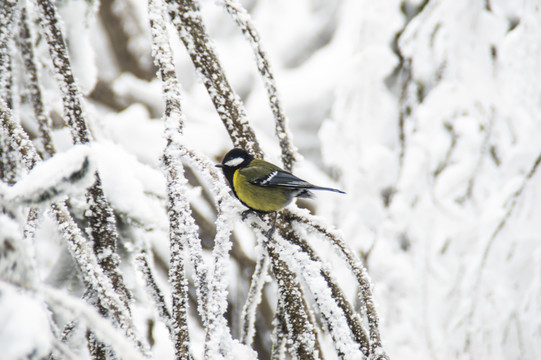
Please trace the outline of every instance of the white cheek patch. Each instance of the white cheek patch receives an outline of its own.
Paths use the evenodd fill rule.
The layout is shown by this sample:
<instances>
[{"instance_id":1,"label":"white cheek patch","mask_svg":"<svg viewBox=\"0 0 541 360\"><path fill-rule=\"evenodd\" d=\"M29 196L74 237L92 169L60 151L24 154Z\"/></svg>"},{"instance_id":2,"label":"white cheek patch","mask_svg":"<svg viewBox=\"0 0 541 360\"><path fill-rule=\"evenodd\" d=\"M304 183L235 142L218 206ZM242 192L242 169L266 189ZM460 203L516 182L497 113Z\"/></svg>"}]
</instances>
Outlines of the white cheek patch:
<instances>
[{"instance_id":1,"label":"white cheek patch","mask_svg":"<svg viewBox=\"0 0 541 360\"><path fill-rule=\"evenodd\" d=\"M231 159L224 163L225 166L230 167L235 167L241 164L245 159L240 157L238 157Z\"/></svg>"}]
</instances>

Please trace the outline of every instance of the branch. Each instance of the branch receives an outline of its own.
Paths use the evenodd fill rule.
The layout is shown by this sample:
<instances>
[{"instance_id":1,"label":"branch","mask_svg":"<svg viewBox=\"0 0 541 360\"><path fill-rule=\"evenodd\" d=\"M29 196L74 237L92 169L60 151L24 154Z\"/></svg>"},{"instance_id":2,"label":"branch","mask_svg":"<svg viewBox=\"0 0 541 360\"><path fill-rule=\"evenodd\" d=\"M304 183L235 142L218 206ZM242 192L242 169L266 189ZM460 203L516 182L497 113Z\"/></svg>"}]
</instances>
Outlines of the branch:
<instances>
[{"instance_id":1,"label":"branch","mask_svg":"<svg viewBox=\"0 0 541 360\"><path fill-rule=\"evenodd\" d=\"M330 240L337 250L344 257L347 264L357 280L360 289L361 301L365 304L367 312L367 318L369 330L370 346L370 355L378 359L383 359L387 357L382 348L381 339L379 331L379 320L372 295L371 287L372 287L367 271L341 237L335 232L326 228L323 224L319 223L315 217L311 216L306 212L302 212L298 209L293 212L289 210L282 211L289 216L292 220L304 225L311 229L315 230Z\"/></svg>"},{"instance_id":2,"label":"branch","mask_svg":"<svg viewBox=\"0 0 541 360\"><path fill-rule=\"evenodd\" d=\"M154 302L159 316L168 329L172 338L175 332L173 326L171 313L165 301L165 297L162 291L159 287L156 281L156 277L149 263L149 257L147 252L144 250L136 256L135 260L142 275L145 281L147 291Z\"/></svg>"},{"instance_id":3,"label":"branch","mask_svg":"<svg viewBox=\"0 0 541 360\"><path fill-rule=\"evenodd\" d=\"M36 65L32 35L29 28L26 8L22 8L19 24L19 34L17 38L17 43L23 59L29 92L34 113L38 126L38 130L45 152L48 157L52 156L56 151L53 144L51 134L51 119L46 115L42 97L42 92L39 83L39 73Z\"/></svg>"},{"instance_id":4,"label":"branch","mask_svg":"<svg viewBox=\"0 0 541 360\"><path fill-rule=\"evenodd\" d=\"M187 321L188 293L188 284L185 273L185 266L188 261L184 244L188 244L196 274L196 287L199 300L199 312L205 326L207 321L207 295L205 290L207 282L205 267L202 257L202 251L195 223L186 195L186 185L187 181L184 175L183 167L178 156L179 148L178 136L182 133L183 121L183 115L181 109L181 101L180 86L177 80L165 23L163 18L164 12L161 0L149 0L149 19L151 27L153 56L154 62L158 70L158 76L162 82L163 97L165 101L164 124L164 132L167 143L163 156L163 167L166 174L168 205L170 248L170 258L169 281L171 285L173 338L176 357L180 359L189 359L189 337Z\"/></svg>"},{"instance_id":5,"label":"branch","mask_svg":"<svg viewBox=\"0 0 541 360\"><path fill-rule=\"evenodd\" d=\"M92 137L83 113L81 102L82 96L79 88L74 78L66 45L60 28L55 6L50 0L36 0L40 13L40 19L49 47L49 51L62 95L64 117L70 128L74 144L85 143L90 141ZM95 172L95 184L87 191L87 202L89 206L88 218L89 224L88 232L94 242L94 249L100 264L103 268L106 275L111 278L114 289L121 295L126 308L129 313L129 303L131 295L124 283L122 274L119 269L119 258L116 252L116 245L118 241L116 222L113 211L104 194L99 174Z\"/></svg>"},{"instance_id":6,"label":"branch","mask_svg":"<svg viewBox=\"0 0 541 360\"><path fill-rule=\"evenodd\" d=\"M145 355L148 351L143 342L139 340L133 326L129 312L120 296L114 288L110 278L106 276L87 240L85 239L64 205L60 204L52 204L51 208L59 226L59 230L66 241L70 252L81 273L84 283L96 292L101 304L109 311L112 318L120 328L124 329L126 335ZM32 168L40 159L32 143L22 128L11 117L11 113L0 100L0 118L2 127L15 147L19 152L27 168Z\"/></svg>"},{"instance_id":7,"label":"branch","mask_svg":"<svg viewBox=\"0 0 541 360\"><path fill-rule=\"evenodd\" d=\"M210 39L201 17L198 0L166 0L171 20L187 50L198 73L202 75L203 81L216 110L227 130L235 147L240 147L258 157L262 157L262 152L253 130L246 119L246 112L238 96L231 87L227 79L220 63L211 45Z\"/></svg>"},{"instance_id":8,"label":"branch","mask_svg":"<svg viewBox=\"0 0 541 360\"><path fill-rule=\"evenodd\" d=\"M255 331L256 307L260 303L263 289L266 279L269 266L269 257L263 253L258 258L256 266L252 278L246 302L242 310L241 321L241 334L240 339L241 343L248 345L252 344Z\"/></svg>"},{"instance_id":9,"label":"branch","mask_svg":"<svg viewBox=\"0 0 541 360\"><path fill-rule=\"evenodd\" d=\"M40 12L39 18L49 47L49 51L56 74L58 83L62 94L64 118L69 126L71 131L74 143L88 143L91 139L91 135L84 117L81 102L81 92L75 80L70 62L69 56L59 22L55 7L51 0L37 0L37 4Z\"/></svg>"},{"instance_id":10,"label":"branch","mask_svg":"<svg viewBox=\"0 0 541 360\"><path fill-rule=\"evenodd\" d=\"M359 349L362 350L365 357L369 357L369 346L370 342L364 328L363 328L359 317L354 310L350 303L332 275L328 267L324 265L321 259L314 250L298 232L291 226L289 227L281 227L286 230L281 232L281 236L290 243L299 247L302 252L308 256L309 260L319 266L319 272L330 292L330 298L326 300L327 304L333 301L343 313L349 329L353 335L356 343L359 344ZM325 317L332 334L334 333L333 325L331 317L324 312L327 310L324 306L320 306L321 315ZM295 221L290 212L284 211L283 220L290 223ZM339 345L344 341L334 341L335 345ZM298 271L302 274L307 274L307 271ZM319 291L315 287L312 291ZM317 300L318 295L314 294ZM329 315L333 315L332 310ZM342 335L339 330L338 335Z\"/></svg>"},{"instance_id":11,"label":"branch","mask_svg":"<svg viewBox=\"0 0 541 360\"><path fill-rule=\"evenodd\" d=\"M281 105L274 76L267 55L262 46L259 34L252 21L250 16L237 0L222 0L224 6L227 11L233 18L252 47L259 72L263 79L269 102L272 111L275 119L275 132L280 144L282 155L282 162L286 170L291 171L294 163L298 156L297 151L291 140L292 136L288 127L288 122Z\"/></svg>"},{"instance_id":12,"label":"branch","mask_svg":"<svg viewBox=\"0 0 541 360\"><path fill-rule=\"evenodd\" d=\"M99 340L112 346L116 354L122 354L122 358L137 359L144 360L146 357L138 351L134 349L133 344L125 338L121 330L114 327L93 308L81 300L66 294L58 290L42 285L36 289L43 298L56 312L63 313L67 313L73 317L82 319L86 323L87 327L92 329L95 334L99 337Z\"/></svg>"},{"instance_id":13,"label":"branch","mask_svg":"<svg viewBox=\"0 0 541 360\"><path fill-rule=\"evenodd\" d=\"M281 252L277 247L275 240L267 238L266 233L257 217L251 216L251 224L256 230L258 236L262 236L263 240L262 243L269 256L271 267L277 283L279 292L279 298L278 303L283 305L277 311L282 310L282 317L288 339L288 343L291 347L292 356L303 360L308 359L323 359L323 355L321 349L313 317L305 300L305 295L298 280L297 274L292 271L285 260L282 259Z\"/></svg>"},{"instance_id":14,"label":"branch","mask_svg":"<svg viewBox=\"0 0 541 360\"><path fill-rule=\"evenodd\" d=\"M13 97L12 92L13 78L11 65L11 40L13 37L14 28L17 16L18 16L18 1L14 0L5 0L1 2L0 11L0 99L6 102L7 106L13 110Z\"/></svg>"}]
</instances>

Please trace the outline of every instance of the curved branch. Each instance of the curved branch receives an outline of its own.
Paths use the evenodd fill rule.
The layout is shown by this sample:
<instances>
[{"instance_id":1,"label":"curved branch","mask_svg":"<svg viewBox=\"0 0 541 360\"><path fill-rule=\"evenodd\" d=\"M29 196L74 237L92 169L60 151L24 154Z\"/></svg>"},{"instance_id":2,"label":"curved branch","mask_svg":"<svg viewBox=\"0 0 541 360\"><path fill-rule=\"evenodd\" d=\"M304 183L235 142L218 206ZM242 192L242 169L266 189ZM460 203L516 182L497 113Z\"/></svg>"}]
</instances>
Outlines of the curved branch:
<instances>
[{"instance_id":1,"label":"curved branch","mask_svg":"<svg viewBox=\"0 0 541 360\"><path fill-rule=\"evenodd\" d=\"M292 141L292 136L288 127L288 122L283 110L278 93L276 84L269 60L260 40L259 34L247 12L237 0L222 0L225 8L235 21L250 44L253 50L258 69L263 79L270 106L275 119L275 132L280 144L282 155L282 162L285 169L291 172L294 163L298 157L296 149Z\"/></svg>"},{"instance_id":2,"label":"curved branch","mask_svg":"<svg viewBox=\"0 0 541 360\"><path fill-rule=\"evenodd\" d=\"M256 138L255 133L247 121L246 112L239 98L230 85L226 77L223 69L211 45L210 38L201 17L198 0L166 0L171 20L187 50L198 73L202 75L204 84L214 105L216 110L227 130L235 147L240 147L258 157L262 157L263 153Z\"/></svg>"}]
</instances>

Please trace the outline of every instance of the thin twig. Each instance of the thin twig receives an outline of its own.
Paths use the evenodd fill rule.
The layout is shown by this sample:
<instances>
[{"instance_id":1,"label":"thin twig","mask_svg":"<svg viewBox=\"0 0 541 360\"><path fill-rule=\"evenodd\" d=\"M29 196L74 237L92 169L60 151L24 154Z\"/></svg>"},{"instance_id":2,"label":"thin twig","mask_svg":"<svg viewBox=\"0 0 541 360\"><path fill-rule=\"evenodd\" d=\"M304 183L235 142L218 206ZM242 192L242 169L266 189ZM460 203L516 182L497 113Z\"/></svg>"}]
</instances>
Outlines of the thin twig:
<instances>
[{"instance_id":1,"label":"thin twig","mask_svg":"<svg viewBox=\"0 0 541 360\"><path fill-rule=\"evenodd\" d=\"M51 129L51 119L46 115L42 97L42 92L39 83L39 75L34 52L32 35L28 24L28 20L26 8L22 8L19 24L19 35L17 38L17 43L22 56L25 68L25 74L27 78L27 84L34 113L38 126L38 130L45 153L48 157L52 156L56 151L52 142Z\"/></svg>"},{"instance_id":2,"label":"thin twig","mask_svg":"<svg viewBox=\"0 0 541 360\"><path fill-rule=\"evenodd\" d=\"M321 259L303 237L301 237L293 227L282 227L286 229L287 233L281 233L281 235L291 243L298 246L301 250L309 256L310 260L322 264L321 267L320 273L331 291L333 300L335 301L337 305L343 312L349 327L356 341L366 357L369 356L370 341L369 340L368 335L363 327L358 315L355 312L350 303L332 275L328 267L324 265ZM291 221L294 219L287 217L292 214L286 211L283 218L286 221Z\"/></svg>"},{"instance_id":3,"label":"thin twig","mask_svg":"<svg viewBox=\"0 0 541 360\"><path fill-rule=\"evenodd\" d=\"M172 323L172 318L171 313L165 301L165 297L156 280L156 277L152 268L149 263L148 253L144 250L139 254L137 255L135 259L138 265L140 271L144 278L147 290L150 296L153 300L159 316L168 329L171 335L173 335L174 331Z\"/></svg>"},{"instance_id":4,"label":"thin twig","mask_svg":"<svg viewBox=\"0 0 541 360\"><path fill-rule=\"evenodd\" d=\"M269 264L269 257L262 253L258 258L251 282L246 301L242 310L241 321L241 334L240 339L241 343L248 345L252 344L255 331L255 322L256 308L261 300L262 292L267 275Z\"/></svg>"},{"instance_id":5,"label":"thin twig","mask_svg":"<svg viewBox=\"0 0 541 360\"><path fill-rule=\"evenodd\" d=\"M133 326L129 312L119 294L115 291L110 278L106 276L87 240L85 239L64 204L52 204L51 208L56 219L61 233L67 242L68 247L76 264L79 268L85 284L97 292L100 302L109 312L113 320L123 328L127 336L143 354L149 354L146 346L138 337ZM20 125L11 119L11 112L5 106L4 102L0 100L0 124L14 146L18 151L27 169L31 169L40 159L32 143Z\"/></svg>"},{"instance_id":6,"label":"thin twig","mask_svg":"<svg viewBox=\"0 0 541 360\"><path fill-rule=\"evenodd\" d=\"M262 157L263 153L256 138L255 133L247 120L246 112L239 98L230 85L219 61L211 45L210 38L201 16L199 2L195 0L166 0L171 20L187 50L197 71L202 75L203 81L216 110L227 130L235 147L240 147L258 157Z\"/></svg>"},{"instance_id":7,"label":"thin twig","mask_svg":"<svg viewBox=\"0 0 541 360\"><path fill-rule=\"evenodd\" d=\"M280 144L282 155L282 162L286 170L291 171L294 163L298 157L296 149L292 141L292 136L288 127L288 121L283 111L272 69L267 55L263 48L259 34L248 13L237 0L222 0L225 8L237 24L252 47L258 69L263 79L270 106L275 119L275 132Z\"/></svg>"},{"instance_id":8,"label":"thin twig","mask_svg":"<svg viewBox=\"0 0 541 360\"><path fill-rule=\"evenodd\" d=\"M320 233L330 240L336 248L344 257L347 264L356 278L360 288L361 300L366 306L370 343L370 355L374 356L378 359L383 359L388 357L383 351L379 329L379 318L377 314L371 290L372 286L367 271L341 237L336 233L318 222L315 218L304 212L297 211L293 212L290 210L283 210L291 213L287 215L293 220L305 225L314 230Z\"/></svg>"}]
</instances>

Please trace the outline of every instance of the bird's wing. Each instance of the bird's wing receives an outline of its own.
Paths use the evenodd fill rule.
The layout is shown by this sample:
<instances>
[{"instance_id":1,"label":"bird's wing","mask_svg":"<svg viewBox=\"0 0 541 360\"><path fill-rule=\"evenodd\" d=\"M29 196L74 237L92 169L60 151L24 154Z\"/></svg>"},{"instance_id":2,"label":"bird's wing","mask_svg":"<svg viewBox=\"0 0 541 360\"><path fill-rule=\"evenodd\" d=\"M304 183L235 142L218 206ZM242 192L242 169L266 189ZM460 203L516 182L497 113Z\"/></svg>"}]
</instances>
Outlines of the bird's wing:
<instances>
[{"instance_id":1,"label":"bird's wing","mask_svg":"<svg viewBox=\"0 0 541 360\"><path fill-rule=\"evenodd\" d=\"M255 185L267 187L277 187L293 189L304 188L311 188L313 185L299 178L294 175L275 166L271 167L272 171L269 173L269 164L263 167L265 171L262 171L262 167L255 164L249 167L239 170L243 176L245 176L248 182ZM260 175L262 172L267 174L264 176Z\"/></svg>"},{"instance_id":2,"label":"bird's wing","mask_svg":"<svg viewBox=\"0 0 541 360\"><path fill-rule=\"evenodd\" d=\"M250 183L261 186L272 187L278 187L294 189L301 188L309 188L313 187L313 185L303 180L288 172L276 170L266 176L255 180Z\"/></svg>"}]
</instances>

